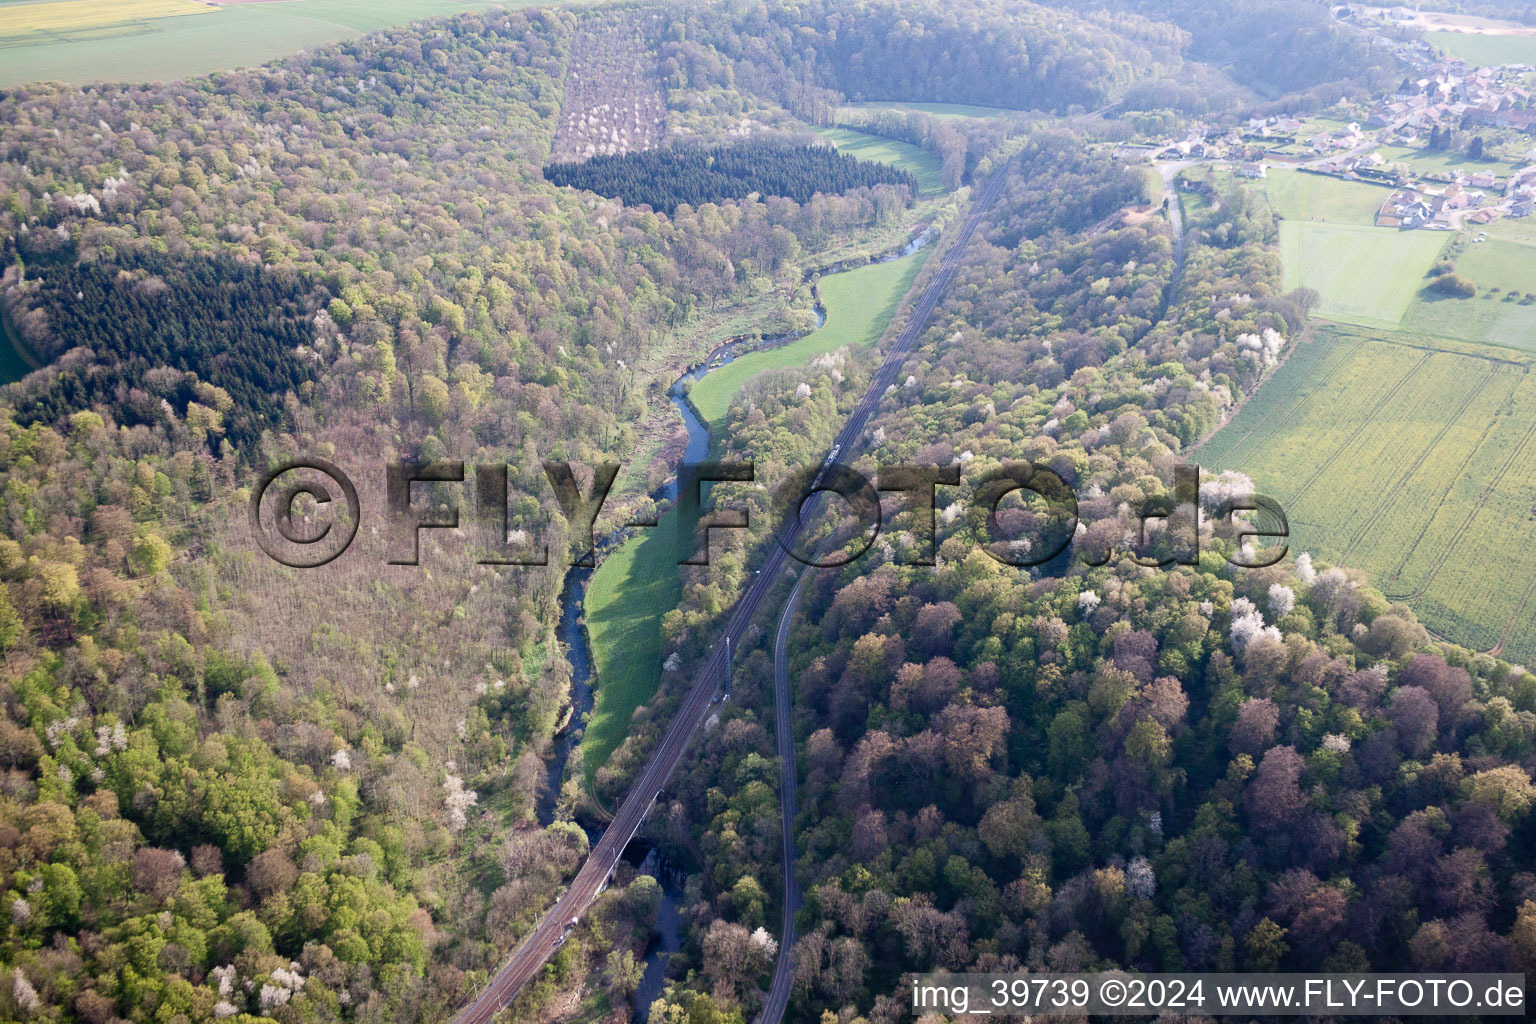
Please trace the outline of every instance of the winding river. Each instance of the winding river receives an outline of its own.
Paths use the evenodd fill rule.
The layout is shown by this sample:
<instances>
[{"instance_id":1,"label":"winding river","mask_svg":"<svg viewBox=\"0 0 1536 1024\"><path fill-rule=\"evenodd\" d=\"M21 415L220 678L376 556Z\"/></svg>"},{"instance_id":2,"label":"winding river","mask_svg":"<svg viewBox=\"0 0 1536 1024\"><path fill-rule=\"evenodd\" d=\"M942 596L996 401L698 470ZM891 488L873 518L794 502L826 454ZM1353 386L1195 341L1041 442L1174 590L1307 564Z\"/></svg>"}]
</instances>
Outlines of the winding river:
<instances>
[{"instance_id":1,"label":"winding river","mask_svg":"<svg viewBox=\"0 0 1536 1024\"><path fill-rule=\"evenodd\" d=\"M554 820L569 758L584 733L585 722L593 707L592 658L583 621L583 600L593 569L573 568L568 571L561 594L561 618L556 632L572 668L571 697L572 710L566 727L558 734L547 764L547 784L537 807L539 823L546 826ZM629 858L641 873L653 875L662 886L656 933L646 951L643 978L633 998L633 1020L639 1024L647 1024L650 1004L663 993L668 957L681 949L680 906L683 899L684 869L661 856L659 850L635 842ZM731 339L710 352L707 357L683 373L668 389L668 397L680 414L687 429L687 442L678 466L695 465L707 458L711 444L710 430L688 399L689 385L743 355L796 342L813 331L764 337L748 336ZM937 229L929 226L901 248L871 260L848 260L811 271L806 276L821 278L870 263L888 262L912 255L936 238ZM682 474L676 473L651 496L659 502L675 502ZM824 325L827 315L814 284L816 330ZM625 540L622 534L604 539L603 546Z\"/></svg>"}]
</instances>

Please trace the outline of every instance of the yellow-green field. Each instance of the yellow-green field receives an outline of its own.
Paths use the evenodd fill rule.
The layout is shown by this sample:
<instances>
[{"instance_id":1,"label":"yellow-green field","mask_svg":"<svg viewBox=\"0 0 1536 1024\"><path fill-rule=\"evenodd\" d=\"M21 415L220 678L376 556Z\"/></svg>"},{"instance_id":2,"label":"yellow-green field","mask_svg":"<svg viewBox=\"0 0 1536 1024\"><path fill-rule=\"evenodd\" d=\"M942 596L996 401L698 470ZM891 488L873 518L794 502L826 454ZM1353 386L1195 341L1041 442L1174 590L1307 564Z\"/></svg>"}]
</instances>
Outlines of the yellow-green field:
<instances>
[{"instance_id":1,"label":"yellow-green field","mask_svg":"<svg viewBox=\"0 0 1536 1024\"><path fill-rule=\"evenodd\" d=\"M119 0L111 4L96 0L45 0L45 2L0 5L0 43L7 46L97 32L155 19L215 14L215 7L192 0Z\"/></svg>"},{"instance_id":2,"label":"yellow-green field","mask_svg":"<svg viewBox=\"0 0 1536 1024\"><path fill-rule=\"evenodd\" d=\"M49 0L39 3L0 0L0 87L39 81L163 81L220 70L254 65L381 28L420 19L500 6L512 8L531 6L538 0L287 0L214 7L189 0Z\"/></svg>"},{"instance_id":3,"label":"yellow-green field","mask_svg":"<svg viewBox=\"0 0 1536 1024\"><path fill-rule=\"evenodd\" d=\"M1525 663L1536 659L1536 548L1526 542L1536 522L1536 381L1531 357L1511 351L1342 327L1320 327L1227 425L1194 456L1206 470L1236 469L1252 477L1258 490L1279 500L1290 520L1292 549L1364 569L1389 598L1408 602L1430 629L1459 644Z\"/></svg>"}]
</instances>

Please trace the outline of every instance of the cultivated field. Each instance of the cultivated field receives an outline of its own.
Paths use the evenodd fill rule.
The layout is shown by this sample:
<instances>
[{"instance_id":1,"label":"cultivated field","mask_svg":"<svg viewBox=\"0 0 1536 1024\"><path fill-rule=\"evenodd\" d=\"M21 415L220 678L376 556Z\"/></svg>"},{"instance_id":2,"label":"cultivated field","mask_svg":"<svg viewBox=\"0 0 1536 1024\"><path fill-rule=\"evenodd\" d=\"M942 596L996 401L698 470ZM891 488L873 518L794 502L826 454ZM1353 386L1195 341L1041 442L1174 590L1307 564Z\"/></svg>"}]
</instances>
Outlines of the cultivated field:
<instances>
[{"instance_id":1,"label":"cultivated field","mask_svg":"<svg viewBox=\"0 0 1536 1024\"><path fill-rule=\"evenodd\" d=\"M1322 298L1314 314L1322 319L1371 327L1396 328L1426 282L1425 277L1449 238L1445 233L1422 231L1405 231L1348 224L1287 220L1279 227L1285 289L1307 287L1316 290Z\"/></svg>"},{"instance_id":2,"label":"cultivated field","mask_svg":"<svg viewBox=\"0 0 1536 1024\"><path fill-rule=\"evenodd\" d=\"M247 67L391 25L496 6L530 7L536 0L299 0L245 3L214 8L191 0L50 0L44 3L13 2L0 3L0 87L39 81L162 81L224 69ZM138 12L150 9L166 12L156 15Z\"/></svg>"},{"instance_id":3,"label":"cultivated field","mask_svg":"<svg viewBox=\"0 0 1536 1024\"><path fill-rule=\"evenodd\" d=\"M1478 66L1518 63L1536 65L1536 34L1498 34L1486 33L1437 31L1426 33L1427 40L1433 45L1444 49L1452 55Z\"/></svg>"},{"instance_id":4,"label":"cultivated field","mask_svg":"<svg viewBox=\"0 0 1536 1024\"><path fill-rule=\"evenodd\" d=\"M1206 470L1236 469L1251 475L1257 488L1280 502L1290 521L1292 550L1363 568L1389 598L1409 603L1430 629L1474 650L1496 650L1518 663L1536 659L1536 551L1526 541L1536 519L1536 418L1528 414L1536 400L1532 358L1510 351L1339 327L1320 327L1230 423L1194 456Z\"/></svg>"},{"instance_id":5,"label":"cultivated field","mask_svg":"<svg viewBox=\"0 0 1536 1024\"><path fill-rule=\"evenodd\" d=\"M883 163L908 171L913 174L923 195L936 195L944 192L940 178L941 164L937 157L914 145L863 132L838 128L817 129L820 134L832 141L839 151L850 154L861 160Z\"/></svg>"},{"instance_id":6,"label":"cultivated field","mask_svg":"<svg viewBox=\"0 0 1536 1024\"><path fill-rule=\"evenodd\" d=\"M90 0L48 0L48 2L8 4L0 7L0 44L14 45L120 31L133 31L136 24L155 19L212 14L216 9L195 0L122 0L108 5Z\"/></svg>"}]
</instances>

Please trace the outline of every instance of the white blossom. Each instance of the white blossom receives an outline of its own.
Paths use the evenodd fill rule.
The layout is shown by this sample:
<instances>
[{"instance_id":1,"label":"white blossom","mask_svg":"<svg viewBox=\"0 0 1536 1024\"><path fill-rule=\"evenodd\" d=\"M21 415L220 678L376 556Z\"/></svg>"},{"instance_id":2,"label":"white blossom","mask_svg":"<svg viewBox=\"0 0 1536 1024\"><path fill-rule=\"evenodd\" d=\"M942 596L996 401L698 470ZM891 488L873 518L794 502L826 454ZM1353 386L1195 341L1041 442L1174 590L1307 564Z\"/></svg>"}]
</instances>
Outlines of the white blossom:
<instances>
[{"instance_id":1,"label":"white blossom","mask_svg":"<svg viewBox=\"0 0 1536 1024\"><path fill-rule=\"evenodd\" d=\"M1295 593L1291 588L1283 584L1276 583L1271 585L1268 592L1268 603L1271 614L1277 618L1282 618L1289 613L1295 607Z\"/></svg>"},{"instance_id":2,"label":"white blossom","mask_svg":"<svg viewBox=\"0 0 1536 1024\"><path fill-rule=\"evenodd\" d=\"M343 749L338 749L333 754L330 761L335 769L343 771L349 770L352 766L350 756L347 750Z\"/></svg>"},{"instance_id":3,"label":"white blossom","mask_svg":"<svg viewBox=\"0 0 1536 1024\"><path fill-rule=\"evenodd\" d=\"M1098 593L1094 591L1083 591L1078 596L1078 604L1080 609L1087 613L1091 613L1098 608L1101 603L1101 599Z\"/></svg>"},{"instance_id":4,"label":"white blossom","mask_svg":"<svg viewBox=\"0 0 1536 1024\"><path fill-rule=\"evenodd\" d=\"M1125 873L1126 889L1131 898L1147 900L1155 895L1157 882L1154 869L1147 857L1138 855L1130 861Z\"/></svg>"},{"instance_id":5,"label":"white blossom","mask_svg":"<svg viewBox=\"0 0 1536 1024\"><path fill-rule=\"evenodd\" d=\"M1324 735L1320 744L1321 749L1337 753L1347 753L1351 748L1351 742L1347 736L1339 733L1329 733Z\"/></svg>"},{"instance_id":6,"label":"white blossom","mask_svg":"<svg viewBox=\"0 0 1536 1024\"><path fill-rule=\"evenodd\" d=\"M1296 575L1304 584L1311 586L1317 578L1317 572L1313 566L1312 557L1309 552L1304 552L1296 558L1295 569Z\"/></svg>"},{"instance_id":7,"label":"white blossom","mask_svg":"<svg viewBox=\"0 0 1536 1024\"><path fill-rule=\"evenodd\" d=\"M467 823L467 810L478 802L478 796L474 791L465 789L462 781L457 775L448 774L443 784L445 792L445 806L448 813L448 823L451 831L461 831Z\"/></svg>"},{"instance_id":8,"label":"white blossom","mask_svg":"<svg viewBox=\"0 0 1536 1024\"><path fill-rule=\"evenodd\" d=\"M272 1011L287 1004L291 998L293 992L288 988L268 983L263 985L260 991L260 1003L263 1014L268 1014Z\"/></svg>"},{"instance_id":9,"label":"white blossom","mask_svg":"<svg viewBox=\"0 0 1536 1024\"><path fill-rule=\"evenodd\" d=\"M802 400L807 399L812 395L812 390L808 382L801 382L796 388L794 393L796 398Z\"/></svg>"},{"instance_id":10,"label":"white blossom","mask_svg":"<svg viewBox=\"0 0 1536 1024\"><path fill-rule=\"evenodd\" d=\"M29 1014L40 1008L41 1000L33 986L31 985L20 967L16 967L13 972L13 984L12 997L18 1008Z\"/></svg>"},{"instance_id":11,"label":"white blossom","mask_svg":"<svg viewBox=\"0 0 1536 1024\"><path fill-rule=\"evenodd\" d=\"M777 953L778 942L768 933L764 927L760 926L751 934L750 940L753 944L761 948L770 958Z\"/></svg>"}]
</instances>

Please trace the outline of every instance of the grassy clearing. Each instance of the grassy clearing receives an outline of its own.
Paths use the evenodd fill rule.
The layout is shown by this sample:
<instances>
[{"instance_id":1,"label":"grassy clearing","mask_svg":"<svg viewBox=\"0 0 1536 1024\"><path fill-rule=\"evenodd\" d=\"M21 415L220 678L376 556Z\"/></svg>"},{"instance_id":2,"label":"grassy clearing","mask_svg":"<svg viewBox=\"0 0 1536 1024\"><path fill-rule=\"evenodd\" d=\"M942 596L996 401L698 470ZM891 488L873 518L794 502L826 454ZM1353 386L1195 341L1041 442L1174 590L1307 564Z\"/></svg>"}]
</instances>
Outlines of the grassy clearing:
<instances>
[{"instance_id":1,"label":"grassy clearing","mask_svg":"<svg viewBox=\"0 0 1536 1024\"><path fill-rule=\"evenodd\" d=\"M941 163L936 157L917 146L879 136L847 129L823 128L817 132L832 141L839 151L853 155L859 159L887 164L912 173L917 180L922 195L939 195L944 191L940 179Z\"/></svg>"},{"instance_id":2,"label":"grassy clearing","mask_svg":"<svg viewBox=\"0 0 1536 1024\"><path fill-rule=\"evenodd\" d=\"M1390 193L1386 187L1282 168L1268 168L1262 187L1275 213L1282 218L1369 226L1373 224L1375 214Z\"/></svg>"},{"instance_id":3,"label":"grassy clearing","mask_svg":"<svg viewBox=\"0 0 1536 1024\"><path fill-rule=\"evenodd\" d=\"M596 771L622 742L635 709L655 695L662 669L661 620L667 610L677 608L681 597L681 578L678 560L684 556L685 538L678 514L663 515L661 523L606 554L588 583L583 606L595 671L596 701L582 740L584 770L589 787ZM685 539L691 540L693 523L689 523Z\"/></svg>"},{"instance_id":4,"label":"grassy clearing","mask_svg":"<svg viewBox=\"0 0 1536 1024\"><path fill-rule=\"evenodd\" d=\"M624 739L635 709L651 699L659 684L662 659L661 624L666 611L677 608L682 593L678 560L686 556L694 528L673 512L662 517L660 526L641 531L639 537L606 553L587 587L584 610L596 674L596 703L583 739L583 765L589 786L594 775ZM872 344L879 338L927 256L927 248L910 257L861 267L825 278L819 286L828 317L824 327L787 346L750 355L709 373L696 384L690 396L706 421L714 423L724 416L731 398L750 377L764 370L802 364L826 352Z\"/></svg>"},{"instance_id":5,"label":"grassy clearing","mask_svg":"<svg viewBox=\"0 0 1536 1024\"><path fill-rule=\"evenodd\" d=\"M1536 35L1500 35L1437 31L1426 33L1426 39L1434 46L1442 48L1452 55L1478 66L1515 63L1536 64Z\"/></svg>"},{"instance_id":6,"label":"grassy clearing","mask_svg":"<svg viewBox=\"0 0 1536 1024\"><path fill-rule=\"evenodd\" d=\"M1426 275L1447 241L1444 233L1421 231L1402 232L1394 229L1288 219L1281 224L1280 241L1285 289L1307 287L1316 290L1322 298L1314 314L1322 319L1365 326L1396 328L1424 284Z\"/></svg>"},{"instance_id":7,"label":"grassy clearing","mask_svg":"<svg viewBox=\"0 0 1536 1024\"><path fill-rule=\"evenodd\" d=\"M292 0L212 8L186 0L128 0L110 5L90 0L57 0L44 4L0 4L0 17L36 17L28 8L89 8L114 21L68 31L0 38L0 87L39 81L163 81L232 68L252 66L376 29L420 19L500 6L511 8L532 6L536 0L356 0ZM177 2L189 17L124 17L120 11Z\"/></svg>"},{"instance_id":8,"label":"grassy clearing","mask_svg":"<svg viewBox=\"0 0 1536 1024\"><path fill-rule=\"evenodd\" d=\"M925 113L942 118L956 118L981 119L1014 115L1021 112L1013 109L965 104L912 102L876 101L867 101L845 104L846 109L861 110L905 110Z\"/></svg>"},{"instance_id":9,"label":"grassy clearing","mask_svg":"<svg viewBox=\"0 0 1536 1024\"><path fill-rule=\"evenodd\" d=\"M1480 293L1472 299L1431 299L1419 294L1401 321L1406 328L1433 335L1536 351L1536 302L1526 303L1524 295L1536 292L1536 247L1524 243L1492 237L1485 243L1470 244L1455 261L1457 272L1477 285Z\"/></svg>"},{"instance_id":10,"label":"grassy clearing","mask_svg":"<svg viewBox=\"0 0 1536 1024\"><path fill-rule=\"evenodd\" d=\"M1467 158L1464 152L1457 150L1435 152L1427 149L1398 146L1384 146L1375 151L1389 164L1406 164L1421 173L1448 173L1458 170L1469 175L1482 171L1491 171L1500 176L1506 176L1519 168L1507 162L1489 159L1474 161Z\"/></svg>"},{"instance_id":11,"label":"grassy clearing","mask_svg":"<svg viewBox=\"0 0 1536 1024\"><path fill-rule=\"evenodd\" d=\"M1536 551L1523 542L1536 516L1536 423L1523 413L1536 399L1532 360L1518 354L1444 341L1340 327L1320 327L1243 409L1198 453L1207 470L1234 469L1250 474L1259 490L1278 499L1290 520L1292 550L1364 568L1391 599L1407 601L1432 630L1472 649L1489 650L1502 643L1502 655L1520 662L1536 658L1536 619L1529 614L1536 595Z\"/></svg>"},{"instance_id":12,"label":"grassy clearing","mask_svg":"<svg viewBox=\"0 0 1536 1024\"><path fill-rule=\"evenodd\" d=\"M876 342L928 255L928 248L908 257L861 267L823 279L817 287L828 316L824 327L790 344L749 354L705 375L693 387L688 396L703 420L715 428L724 418L733 397L750 378L764 371L804 365L817 356L846 347L860 349Z\"/></svg>"}]
</instances>

